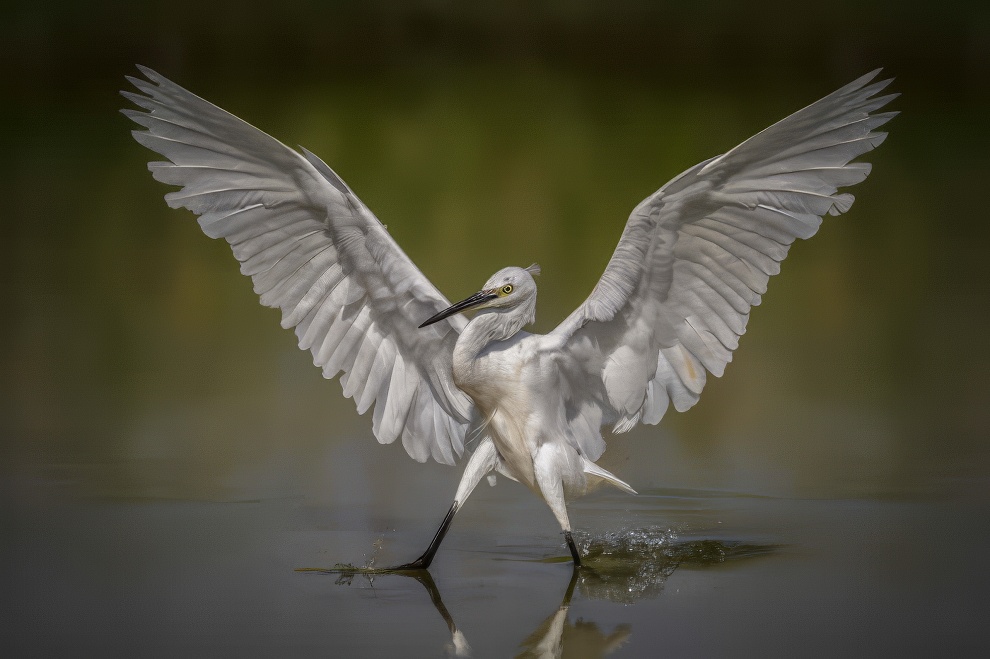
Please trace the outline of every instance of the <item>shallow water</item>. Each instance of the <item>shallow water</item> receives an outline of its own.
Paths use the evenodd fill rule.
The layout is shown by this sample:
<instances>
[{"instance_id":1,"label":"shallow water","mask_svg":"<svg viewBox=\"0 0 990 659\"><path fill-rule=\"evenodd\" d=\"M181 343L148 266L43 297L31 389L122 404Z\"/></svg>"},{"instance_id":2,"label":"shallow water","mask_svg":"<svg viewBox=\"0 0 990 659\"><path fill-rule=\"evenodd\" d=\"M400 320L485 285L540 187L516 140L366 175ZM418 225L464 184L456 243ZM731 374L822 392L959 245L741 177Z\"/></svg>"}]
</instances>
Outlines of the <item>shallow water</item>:
<instances>
[{"instance_id":1,"label":"shallow water","mask_svg":"<svg viewBox=\"0 0 990 659\"><path fill-rule=\"evenodd\" d=\"M985 522L990 506L945 502L786 499L704 491L651 491L635 498L605 492L574 506L586 566L574 573L561 539L528 491L502 483L461 512L427 579L400 575L329 574L300 568L329 568L340 562L391 564L418 554L431 532L435 510L398 523L385 512L359 507L327 509L296 498L225 503L168 501L61 501L49 490L33 516L10 519L3 539L5 647L22 654L175 656L189 653L216 656L439 656L470 653L475 657L536 656L767 656L974 655L990 641L985 621L988 569L982 553L988 539ZM516 523L492 525L491 516L519 519Z\"/></svg>"}]
</instances>

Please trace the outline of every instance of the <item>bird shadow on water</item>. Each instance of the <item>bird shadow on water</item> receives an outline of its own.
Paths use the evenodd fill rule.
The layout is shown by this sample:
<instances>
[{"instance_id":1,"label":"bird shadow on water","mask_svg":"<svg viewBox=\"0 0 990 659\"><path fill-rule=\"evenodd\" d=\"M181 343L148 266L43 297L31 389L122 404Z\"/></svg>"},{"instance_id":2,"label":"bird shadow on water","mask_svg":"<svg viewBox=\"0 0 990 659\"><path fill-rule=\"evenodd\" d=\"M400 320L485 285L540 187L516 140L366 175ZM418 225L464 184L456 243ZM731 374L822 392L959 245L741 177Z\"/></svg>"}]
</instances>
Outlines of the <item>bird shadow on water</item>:
<instances>
[{"instance_id":1,"label":"bird shadow on water","mask_svg":"<svg viewBox=\"0 0 990 659\"><path fill-rule=\"evenodd\" d=\"M588 535L577 539L582 555L582 565L573 570L562 600L557 609L535 627L534 631L520 642L518 657L560 657L564 649L584 657L602 657L612 653L629 639L633 631L629 624L620 624L606 635L595 622L581 619L572 622L567 614L576 592L582 598L628 604L660 596L669 577L680 567L705 568L743 559L769 555L780 549L781 545L748 543L739 541L707 539L681 540L674 530L651 527ZM425 588L435 609L447 625L452 638L446 649L453 656L470 656L471 648L464 634L459 630L428 570L399 571L385 568L359 567L339 564L331 569L308 568L299 571L335 576L337 585L351 585L356 576L372 581L388 574L413 578ZM537 560L546 563L570 562L570 557L551 557Z\"/></svg>"}]
</instances>

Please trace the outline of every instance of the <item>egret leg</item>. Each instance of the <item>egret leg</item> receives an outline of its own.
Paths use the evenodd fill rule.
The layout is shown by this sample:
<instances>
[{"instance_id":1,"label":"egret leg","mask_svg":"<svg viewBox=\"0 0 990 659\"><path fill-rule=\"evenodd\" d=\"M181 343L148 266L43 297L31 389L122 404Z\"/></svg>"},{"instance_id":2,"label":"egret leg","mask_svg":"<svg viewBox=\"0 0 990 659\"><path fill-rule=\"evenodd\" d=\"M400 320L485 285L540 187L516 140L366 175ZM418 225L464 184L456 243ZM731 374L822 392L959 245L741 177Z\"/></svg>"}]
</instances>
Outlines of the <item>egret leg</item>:
<instances>
[{"instance_id":1,"label":"egret leg","mask_svg":"<svg viewBox=\"0 0 990 659\"><path fill-rule=\"evenodd\" d=\"M577 454L568 448L560 445L547 443L539 450L534 461L534 469L538 486L545 501L550 508L560 525L566 540L575 567L581 567L580 555L572 536L566 505L562 475L562 470L569 465L579 465Z\"/></svg>"},{"instance_id":2,"label":"egret leg","mask_svg":"<svg viewBox=\"0 0 990 659\"><path fill-rule=\"evenodd\" d=\"M573 561L574 567L581 567L581 559L575 543L569 530L565 530L564 535L568 545Z\"/></svg>"},{"instance_id":3,"label":"egret leg","mask_svg":"<svg viewBox=\"0 0 990 659\"><path fill-rule=\"evenodd\" d=\"M409 563L389 568L393 570L425 570L430 566L440 545L449 529L454 516L482 478L495 468L498 461L498 454L491 439L486 437L478 446L468 462L459 484L455 499L427 549L420 557Z\"/></svg>"},{"instance_id":4,"label":"egret leg","mask_svg":"<svg viewBox=\"0 0 990 659\"><path fill-rule=\"evenodd\" d=\"M427 549L420 557L409 563L396 566L390 569L397 570L425 570L430 566L437 551L449 528L453 518L458 508L458 503L456 500L450 508Z\"/></svg>"}]
</instances>

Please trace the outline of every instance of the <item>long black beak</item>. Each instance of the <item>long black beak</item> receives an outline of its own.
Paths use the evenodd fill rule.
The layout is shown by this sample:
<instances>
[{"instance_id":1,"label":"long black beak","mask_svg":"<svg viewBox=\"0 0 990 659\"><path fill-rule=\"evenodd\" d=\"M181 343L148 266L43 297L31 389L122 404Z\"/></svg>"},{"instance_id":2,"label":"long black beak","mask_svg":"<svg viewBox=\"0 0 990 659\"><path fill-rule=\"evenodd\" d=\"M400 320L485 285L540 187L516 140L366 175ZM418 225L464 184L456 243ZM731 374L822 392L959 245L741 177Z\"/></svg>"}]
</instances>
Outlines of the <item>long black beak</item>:
<instances>
[{"instance_id":1,"label":"long black beak","mask_svg":"<svg viewBox=\"0 0 990 659\"><path fill-rule=\"evenodd\" d=\"M435 323L451 316L457 313L477 306L498 297L496 293L489 291L481 291L465 299L452 305L446 309L436 314L421 324L418 328L422 328Z\"/></svg>"}]
</instances>

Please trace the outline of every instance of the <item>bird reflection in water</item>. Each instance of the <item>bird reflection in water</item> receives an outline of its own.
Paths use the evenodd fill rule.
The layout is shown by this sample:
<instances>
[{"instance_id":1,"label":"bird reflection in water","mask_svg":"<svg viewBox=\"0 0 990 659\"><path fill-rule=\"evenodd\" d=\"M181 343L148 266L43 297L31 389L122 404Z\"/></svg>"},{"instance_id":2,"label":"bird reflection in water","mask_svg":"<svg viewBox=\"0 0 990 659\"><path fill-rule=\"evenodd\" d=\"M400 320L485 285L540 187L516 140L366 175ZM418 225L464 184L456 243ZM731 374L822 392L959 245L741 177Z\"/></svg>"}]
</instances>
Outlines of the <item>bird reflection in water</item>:
<instances>
[{"instance_id":1,"label":"bird reflection in water","mask_svg":"<svg viewBox=\"0 0 990 659\"><path fill-rule=\"evenodd\" d=\"M575 568L562 601L557 610L543 621L541 625L519 645L523 650L516 657L528 659L539 659L562 656L565 648L581 648L581 656L590 658L606 656L623 645L631 634L631 626L627 624L618 625L608 634L603 633L596 623L579 618L576 622L571 622L568 617L568 613L573 593L582 573L587 574L587 570Z\"/></svg>"},{"instance_id":2,"label":"bird reflection in water","mask_svg":"<svg viewBox=\"0 0 990 659\"><path fill-rule=\"evenodd\" d=\"M622 624L605 634L595 622L581 618L573 622L568 615L576 591L582 598L627 604L658 597L662 592L668 578L681 566L702 567L770 554L779 549L779 545L750 543L728 540L702 539L683 540L672 530L652 527L612 532L577 539L584 557L581 567L574 568L559 607L538 625L520 644L521 652L516 656L528 658L561 657L565 653L583 657L605 657L623 645L632 634L631 625ZM439 589L428 571L338 565L332 569L306 569L315 573L337 575L337 585L351 585L355 577L362 576L370 581L386 575L397 575L416 579L427 591L433 605L448 627L452 638L446 649L450 654L460 657L470 656L471 648L463 632L458 629L453 617L443 602ZM553 557L543 561L557 563L567 558Z\"/></svg>"}]
</instances>

